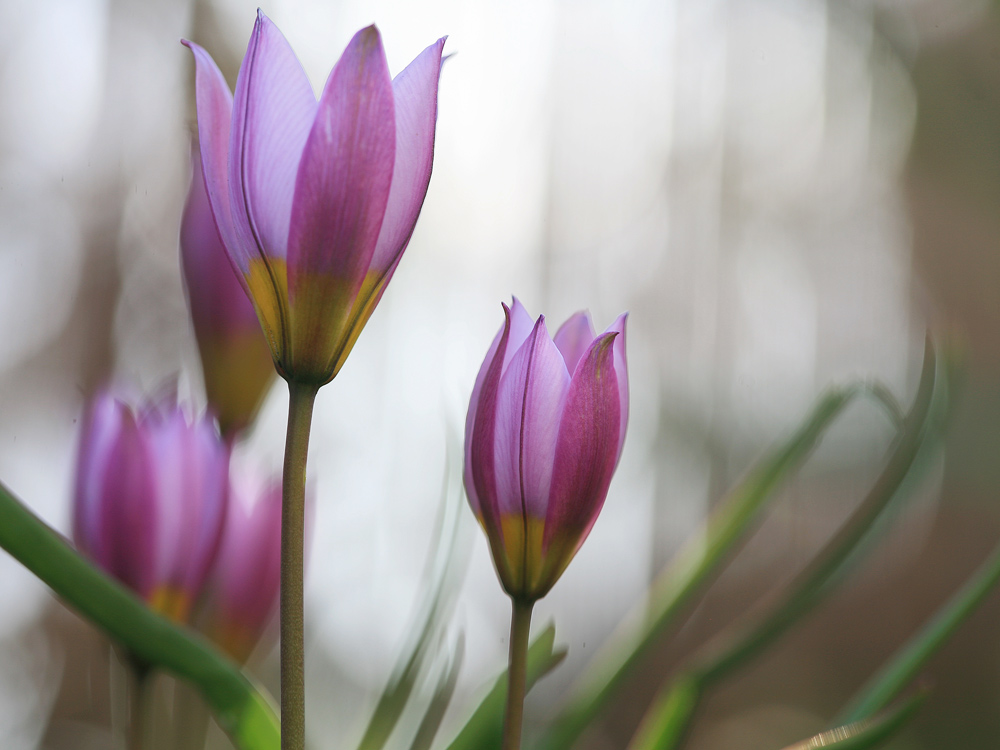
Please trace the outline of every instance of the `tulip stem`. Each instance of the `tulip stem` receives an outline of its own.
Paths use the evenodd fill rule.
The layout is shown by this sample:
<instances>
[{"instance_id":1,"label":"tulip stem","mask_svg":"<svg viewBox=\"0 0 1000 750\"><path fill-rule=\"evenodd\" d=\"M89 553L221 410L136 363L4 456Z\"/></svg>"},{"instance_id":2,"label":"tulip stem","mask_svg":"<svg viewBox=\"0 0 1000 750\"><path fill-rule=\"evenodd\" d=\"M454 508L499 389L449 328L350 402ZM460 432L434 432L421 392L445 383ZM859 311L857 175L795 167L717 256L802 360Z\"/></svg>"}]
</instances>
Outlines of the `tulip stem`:
<instances>
[{"instance_id":1,"label":"tulip stem","mask_svg":"<svg viewBox=\"0 0 1000 750\"><path fill-rule=\"evenodd\" d=\"M526 689L527 658L531 615L534 602L512 598L512 610L509 657L507 701L504 721L502 750L519 750L521 743L521 736L523 721L523 707Z\"/></svg>"},{"instance_id":2,"label":"tulip stem","mask_svg":"<svg viewBox=\"0 0 1000 750\"><path fill-rule=\"evenodd\" d=\"M289 411L285 450L282 492L280 622L281 686L281 750L305 750L304 618L303 612L304 542L304 504L306 465L313 406L318 386L289 381Z\"/></svg>"}]
</instances>

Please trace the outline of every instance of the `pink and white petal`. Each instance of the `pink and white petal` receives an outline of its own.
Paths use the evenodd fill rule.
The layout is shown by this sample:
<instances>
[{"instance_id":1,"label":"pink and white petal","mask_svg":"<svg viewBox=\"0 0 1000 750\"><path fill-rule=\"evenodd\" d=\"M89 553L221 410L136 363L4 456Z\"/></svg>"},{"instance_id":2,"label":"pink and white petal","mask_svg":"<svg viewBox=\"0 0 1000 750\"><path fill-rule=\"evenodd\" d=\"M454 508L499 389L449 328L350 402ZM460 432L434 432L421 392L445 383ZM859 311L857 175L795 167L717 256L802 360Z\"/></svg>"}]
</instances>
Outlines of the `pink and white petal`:
<instances>
[{"instance_id":1,"label":"pink and white petal","mask_svg":"<svg viewBox=\"0 0 1000 750\"><path fill-rule=\"evenodd\" d=\"M509 331L507 349L501 364L501 373L505 370L510 359L530 333L534 324L526 310L515 296L509 309L506 304L501 303L505 315L505 319L493 340L479 371L473 389L466 423L465 440L465 466L469 466L471 439L483 383L505 331ZM470 502L474 502L474 511L479 505L470 494ZM517 338L518 344L515 348L511 343L513 337Z\"/></svg>"},{"instance_id":2,"label":"pink and white petal","mask_svg":"<svg viewBox=\"0 0 1000 750\"><path fill-rule=\"evenodd\" d=\"M233 571L243 579L235 582L234 594L238 597L239 611L244 624L258 639L277 606L280 584L281 510L281 481L276 481L263 488L252 509L241 545L250 548L251 557L241 571Z\"/></svg>"},{"instance_id":3,"label":"pink and white petal","mask_svg":"<svg viewBox=\"0 0 1000 750\"><path fill-rule=\"evenodd\" d=\"M212 424L206 419L199 419L190 429L187 442L187 463L186 470L189 476L189 485L199 501L189 507L190 516L187 533L190 538L189 554L179 561L180 586L194 599L200 594L221 541L224 530L229 497L229 447L219 439Z\"/></svg>"},{"instance_id":4,"label":"pink and white petal","mask_svg":"<svg viewBox=\"0 0 1000 750\"><path fill-rule=\"evenodd\" d=\"M540 316L531 334L514 356L502 377L498 401L495 445L498 505L502 513L544 518L563 400L570 381L561 356L549 337L544 322L544 316Z\"/></svg>"},{"instance_id":5,"label":"pink and white petal","mask_svg":"<svg viewBox=\"0 0 1000 750\"><path fill-rule=\"evenodd\" d=\"M195 492L188 479L186 441L187 425L183 414L175 407L170 411L150 410L143 416L141 426L155 461L152 472L159 501L157 532L158 540L156 560L156 576L159 583L177 583L178 560L186 558L190 553L190 533L188 524L192 523L191 506L197 503Z\"/></svg>"},{"instance_id":6,"label":"pink and white petal","mask_svg":"<svg viewBox=\"0 0 1000 750\"><path fill-rule=\"evenodd\" d=\"M246 253L282 258L286 256L294 189L304 146L315 119L317 103L307 77L288 42L277 27L259 10L258 16L238 78L234 103L233 129L229 155L229 177L235 227Z\"/></svg>"},{"instance_id":7,"label":"pink and white petal","mask_svg":"<svg viewBox=\"0 0 1000 750\"><path fill-rule=\"evenodd\" d=\"M569 373L573 373L580 359L596 337L588 311L581 311L574 314L561 325L553 339L564 359L565 365Z\"/></svg>"},{"instance_id":8,"label":"pink and white petal","mask_svg":"<svg viewBox=\"0 0 1000 750\"><path fill-rule=\"evenodd\" d=\"M437 113L438 85L442 62L442 52L446 36L428 47L392 80L395 109L395 155L392 181L384 216L369 270L391 276L408 243L424 201L432 171Z\"/></svg>"},{"instance_id":9,"label":"pink and white petal","mask_svg":"<svg viewBox=\"0 0 1000 750\"><path fill-rule=\"evenodd\" d=\"M158 581L156 573L156 554L160 541L158 533L159 503L153 470L154 457L150 448L131 413L123 408L121 425L104 467L102 480L104 501L101 510L101 555L95 559L99 565L132 589L141 597L146 598L152 593Z\"/></svg>"},{"instance_id":10,"label":"pink and white petal","mask_svg":"<svg viewBox=\"0 0 1000 750\"><path fill-rule=\"evenodd\" d=\"M605 333L597 338L579 363L568 390L559 431L543 540L543 549L556 537L562 546L568 542L574 551L587 535L601 509L616 465L621 418L619 389L614 364L614 333Z\"/></svg>"},{"instance_id":11,"label":"pink and white petal","mask_svg":"<svg viewBox=\"0 0 1000 750\"><path fill-rule=\"evenodd\" d=\"M76 546L95 560L103 556L101 526L105 471L110 451L117 440L123 417L121 412L124 407L106 391L100 391L87 407L79 440L74 486L73 527L73 536Z\"/></svg>"},{"instance_id":12,"label":"pink and white petal","mask_svg":"<svg viewBox=\"0 0 1000 750\"><path fill-rule=\"evenodd\" d=\"M628 316L627 312L620 315L604 333L617 333L614 343L614 366L618 383L620 407L620 432L616 462L620 457L624 444L628 424L629 408L629 390L626 348L626 325Z\"/></svg>"},{"instance_id":13,"label":"pink and white petal","mask_svg":"<svg viewBox=\"0 0 1000 750\"><path fill-rule=\"evenodd\" d=\"M288 250L289 292L293 298L301 279L318 273L338 279L347 287L336 302L349 310L368 270L384 215L391 185L395 153L395 118L392 85L379 32L372 26L357 32L331 73L321 97L315 121L307 139L296 179Z\"/></svg>"},{"instance_id":14,"label":"pink and white petal","mask_svg":"<svg viewBox=\"0 0 1000 750\"><path fill-rule=\"evenodd\" d=\"M191 184L182 216L180 235L181 266L193 323L199 341L206 337L217 337L227 339L259 329L258 317L248 296L244 274L236 272L223 243L206 194L200 157L192 159L193 170Z\"/></svg>"},{"instance_id":15,"label":"pink and white petal","mask_svg":"<svg viewBox=\"0 0 1000 750\"><path fill-rule=\"evenodd\" d=\"M509 339L511 320L511 311L504 305L505 325L493 357L488 366L479 395L471 436L466 445L465 485L470 504L482 523L494 551L502 549L502 533L497 496L497 474L495 445L498 403L503 362Z\"/></svg>"},{"instance_id":16,"label":"pink and white petal","mask_svg":"<svg viewBox=\"0 0 1000 750\"><path fill-rule=\"evenodd\" d=\"M505 313L505 321L501 326L493 340L482 363L476 378L470 399L465 428L464 455L464 476L467 494L474 513L479 516L479 503L475 493L474 484L471 480L470 463L473 431L475 426L481 391L488 372L495 356L501 340L509 324L509 310L505 304L501 303Z\"/></svg>"},{"instance_id":17,"label":"pink and white petal","mask_svg":"<svg viewBox=\"0 0 1000 750\"><path fill-rule=\"evenodd\" d=\"M535 322L525 308L516 297L513 297L510 312L510 332L508 346L503 365L505 371L514 355L518 351L534 329Z\"/></svg>"},{"instance_id":18,"label":"pink and white petal","mask_svg":"<svg viewBox=\"0 0 1000 750\"><path fill-rule=\"evenodd\" d=\"M520 446L520 465L525 513L540 519L545 518L555 457L556 447L564 404L571 380L562 356L542 323L530 346L532 350L526 376Z\"/></svg>"},{"instance_id":19,"label":"pink and white petal","mask_svg":"<svg viewBox=\"0 0 1000 750\"><path fill-rule=\"evenodd\" d=\"M209 53L197 44L186 40L182 42L193 52L196 66L196 99L199 149L206 190L221 239L234 266L246 272L247 249L243 246L235 229L230 198L229 173L228 167L233 105L233 97L221 72Z\"/></svg>"}]
</instances>

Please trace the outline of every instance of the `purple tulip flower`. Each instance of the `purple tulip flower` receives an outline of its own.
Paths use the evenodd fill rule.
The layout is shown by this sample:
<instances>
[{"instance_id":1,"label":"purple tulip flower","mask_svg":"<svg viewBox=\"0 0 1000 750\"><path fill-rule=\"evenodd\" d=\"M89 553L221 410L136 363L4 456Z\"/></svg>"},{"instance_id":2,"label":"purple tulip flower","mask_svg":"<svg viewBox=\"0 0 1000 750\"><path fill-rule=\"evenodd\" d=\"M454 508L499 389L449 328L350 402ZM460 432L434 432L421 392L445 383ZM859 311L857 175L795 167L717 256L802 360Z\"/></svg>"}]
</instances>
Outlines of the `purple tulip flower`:
<instances>
[{"instance_id":1,"label":"purple tulip flower","mask_svg":"<svg viewBox=\"0 0 1000 750\"><path fill-rule=\"evenodd\" d=\"M199 351L209 408L217 416L223 435L232 435L246 428L253 420L275 376L267 342L262 334L255 310L246 295L222 245L205 190L200 158L194 154L192 178L181 225L180 240L182 271Z\"/></svg>"},{"instance_id":2,"label":"purple tulip flower","mask_svg":"<svg viewBox=\"0 0 1000 750\"><path fill-rule=\"evenodd\" d=\"M505 323L491 345L475 383L466 424L464 481L470 504L487 535L498 575L506 592L517 601L533 602L546 594L565 569L589 533L603 505L624 442L629 402L625 346L625 313L602 334L596 335L586 311L571 316L551 338L541 315L535 323L516 298L510 308L504 305Z\"/></svg>"},{"instance_id":3,"label":"purple tulip flower","mask_svg":"<svg viewBox=\"0 0 1000 750\"><path fill-rule=\"evenodd\" d=\"M191 608L201 591L220 542L228 500L229 448L219 437L213 422L203 417L192 422L179 407L146 406L136 413L105 391L90 404L84 423L79 448L75 485L73 532L77 547L103 569L129 587L153 609L178 622L187 622Z\"/></svg>"},{"instance_id":4,"label":"purple tulip flower","mask_svg":"<svg viewBox=\"0 0 1000 750\"><path fill-rule=\"evenodd\" d=\"M412 234L431 176L437 108L437 93L444 38L427 48L404 70L391 80L380 35L374 25L357 32L331 73L318 101L289 43L264 14L259 12L233 95L210 55L195 43L184 42L195 55L199 139L206 188L222 241L259 316L278 372L288 380L321 385L336 376L385 289Z\"/></svg>"},{"instance_id":5,"label":"purple tulip flower","mask_svg":"<svg viewBox=\"0 0 1000 750\"><path fill-rule=\"evenodd\" d=\"M231 486L230 503L221 544L210 573L201 617L206 634L239 662L245 662L259 641L277 608L280 579L281 484L280 479L263 484L234 478Z\"/></svg>"}]
</instances>

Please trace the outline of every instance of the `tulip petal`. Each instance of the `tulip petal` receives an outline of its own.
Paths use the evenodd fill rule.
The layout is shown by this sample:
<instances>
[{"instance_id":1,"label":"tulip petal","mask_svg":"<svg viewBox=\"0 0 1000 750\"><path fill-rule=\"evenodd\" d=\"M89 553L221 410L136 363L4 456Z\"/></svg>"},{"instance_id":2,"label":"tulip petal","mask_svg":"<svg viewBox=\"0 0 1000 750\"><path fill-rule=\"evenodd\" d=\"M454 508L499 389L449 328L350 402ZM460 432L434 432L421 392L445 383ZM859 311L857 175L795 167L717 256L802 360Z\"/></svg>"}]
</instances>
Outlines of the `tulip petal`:
<instances>
[{"instance_id":1,"label":"tulip petal","mask_svg":"<svg viewBox=\"0 0 1000 750\"><path fill-rule=\"evenodd\" d=\"M101 480L103 495L101 518L102 537L101 542L102 556L95 558L99 565L145 598L151 594L156 582L156 570L158 505L151 452L131 412L122 407L120 427L116 440L110 448Z\"/></svg>"},{"instance_id":2,"label":"tulip petal","mask_svg":"<svg viewBox=\"0 0 1000 750\"><path fill-rule=\"evenodd\" d=\"M280 572L281 482L277 481L263 486L236 484L234 478L223 539L213 565L209 587L210 597L207 602L209 628L213 638L239 661L245 661L262 634L278 602Z\"/></svg>"},{"instance_id":3,"label":"tulip petal","mask_svg":"<svg viewBox=\"0 0 1000 750\"><path fill-rule=\"evenodd\" d=\"M87 409L80 438L74 487L73 536L77 548L96 559L103 559L101 526L104 476L101 470L105 464L110 449L117 441L121 406L108 392L101 392L94 399Z\"/></svg>"},{"instance_id":4,"label":"tulip petal","mask_svg":"<svg viewBox=\"0 0 1000 750\"><path fill-rule=\"evenodd\" d=\"M564 358L565 365L569 373L574 372L580 359L594 340L596 336L588 312L582 311L576 313L564 322L555 335L553 340Z\"/></svg>"},{"instance_id":5,"label":"tulip petal","mask_svg":"<svg viewBox=\"0 0 1000 750\"><path fill-rule=\"evenodd\" d=\"M506 332L508 340L504 357L501 363L501 374L517 350L530 333L534 324L529 315L518 299L514 296L511 308L502 303L505 314L505 320L494 338L478 373L471 396L465 431L465 483L470 504L474 512L479 515L479 503L470 474L472 437L479 407L482 388L501 340ZM518 341L517 347L510 344L513 339Z\"/></svg>"},{"instance_id":6,"label":"tulip petal","mask_svg":"<svg viewBox=\"0 0 1000 750\"><path fill-rule=\"evenodd\" d=\"M569 387L559 429L543 542L548 560L560 567L556 575L560 574L588 533L602 507L617 461L621 417L620 394L614 363L614 341L618 333L604 333L596 339L578 365Z\"/></svg>"},{"instance_id":7,"label":"tulip petal","mask_svg":"<svg viewBox=\"0 0 1000 750\"><path fill-rule=\"evenodd\" d=\"M328 274L348 283L353 290L348 299L352 302L368 270L385 212L391 183L395 152L395 119L392 86L379 32L373 25L356 33L326 82L313 127L306 142L296 181L289 243L290 293L294 296L305 274Z\"/></svg>"},{"instance_id":8,"label":"tulip petal","mask_svg":"<svg viewBox=\"0 0 1000 750\"><path fill-rule=\"evenodd\" d=\"M505 315L504 328L482 382L471 434L466 446L467 455L465 484L470 501L487 534L494 549L499 549L502 545L501 522L497 496L497 488L495 439L499 390L505 354L507 349L511 325L511 310L503 304ZM493 555L495 560L499 559L498 566L502 565L502 556ZM505 570L498 570L503 578Z\"/></svg>"},{"instance_id":9,"label":"tulip petal","mask_svg":"<svg viewBox=\"0 0 1000 750\"><path fill-rule=\"evenodd\" d=\"M208 52L194 42L182 41L193 53L196 65L196 96L198 136L205 187L220 236L234 265L246 272L246 250L242 249L233 222L229 185L228 159L233 105L233 97L221 72Z\"/></svg>"},{"instance_id":10,"label":"tulip petal","mask_svg":"<svg viewBox=\"0 0 1000 750\"><path fill-rule=\"evenodd\" d=\"M620 458L624 443L628 424L629 408L629 389L626 352L626 326L628 313L622 313L604 333L617 333L614 342L614 367L618 383L620 411L620 419L619 440L616 461Z\"/></svg>"},{"instance_id":11,"label":"tulip petal","mask_svg":"<svg viewBox=\"0 0 1000 750\"><path fill-rule=\"evenodd\" d=\"M395 106L396 149L392 180L384 216L366 278L349 314L348 335L340 351L335 354L332 366L334 375L338 372L371 314L379 302L407 246L425 197L431 174L437 111L437 90L442 60L441 53L446 36L426 49L392 81Z\"/></svg>"},{"instance_id":12,"label":"tulip petal","mask_svg":"<svg viewBox=\"0 0 1000 750\"><path fill-rule=\"evenodd\" d=\"M183 212L180 233L180 244L183 279L187 289L191 315L199 340L212 333L223 339L234 337L248 331L259 331L259 323L254 308L241 284L245 282L241 273L234 272L234 267L228 257L209 203L201 159L196 157L192 161L192 178L187 200Z\"/></svg>"},{"instance_id":13,"label":"tulip petal","mask_svg":"<svg viewBox=\"0 0 1000 750\"><path fill-rule=\"evenodd\" d=\"M246 272L251 258L259 254L266 258L282 258L286 256L293 196L300 159L316 114L317 103L307 77L288 42L277 27L259 10L258 16L237 81L233 109L234 113L229 155L229 182L235 229L241 242L239 265Z\"/></svg>"},{"instance_id":14,"label":"tulip petal","mask_svg":"<svg viewBox=\"0 0 1000 750\"><path fill-rule=\"evenodd\" d=\"M428 47L392 80L395 109L395 156L392 181L385 212L371 264L371 270L391 276L410 238L427 192L432 170L437 112L438 85L442 62L442 52L446 36Z\"/></svg>"},{"instance_id":15,"label":"tulip petal","mask_svg":"<svg viewBox=\"0 0 1000 750\"><path fill-rule=\"evenodd\" d=\"M561 355L549 336L544 323L544 316L540 316L530 335L512 359L501 380L497 408L495 442L496 458L497 492L501 514L512 514L526 517L545 518L561 414L570 379Z\"/></svg>"}]
</instances>

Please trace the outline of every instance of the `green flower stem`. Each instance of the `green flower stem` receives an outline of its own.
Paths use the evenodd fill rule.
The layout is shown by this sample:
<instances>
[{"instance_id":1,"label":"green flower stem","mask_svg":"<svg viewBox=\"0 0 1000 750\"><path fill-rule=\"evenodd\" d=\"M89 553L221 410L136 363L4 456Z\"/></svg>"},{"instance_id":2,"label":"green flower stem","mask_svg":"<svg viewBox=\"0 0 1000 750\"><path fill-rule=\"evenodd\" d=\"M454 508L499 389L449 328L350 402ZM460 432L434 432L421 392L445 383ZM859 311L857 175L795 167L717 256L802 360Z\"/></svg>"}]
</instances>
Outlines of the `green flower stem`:
<instances>
[{"instance_id":1,"label":"green flower stem","mask_svg":"<svg viewBox=\"0 0 1000 750\"><path fill-rule=\"evenodd\" d=\"M531 615L534 602L512 599L512 610L508 673L509 677L502 746L503 750L520 750L523 719L523 707L526 689L527 661Z\"/></svg>"},{"instance_id":2,"label":"green flower stem","mask_svg":"<svg viewBox=\"0 0 1000 750\"><path fill-rule=\"evenodd\" d=\"M314 401L319 386L289 381L289 410L283 473L282 500L280 610L280 625L282 750L305 750L304 615L303 611L305 483L308 446Z\"/></svg>"}]
</instances>

